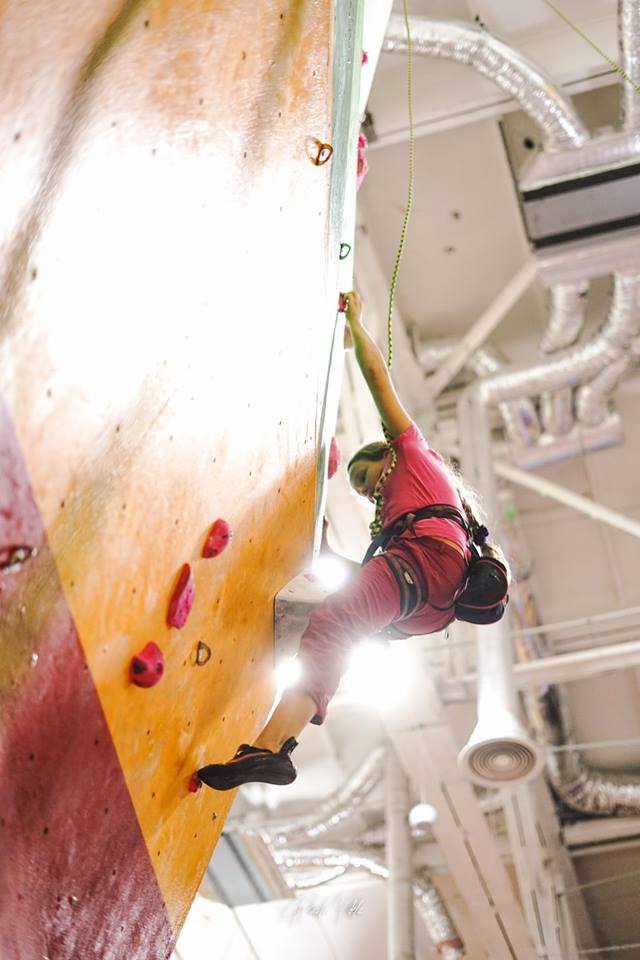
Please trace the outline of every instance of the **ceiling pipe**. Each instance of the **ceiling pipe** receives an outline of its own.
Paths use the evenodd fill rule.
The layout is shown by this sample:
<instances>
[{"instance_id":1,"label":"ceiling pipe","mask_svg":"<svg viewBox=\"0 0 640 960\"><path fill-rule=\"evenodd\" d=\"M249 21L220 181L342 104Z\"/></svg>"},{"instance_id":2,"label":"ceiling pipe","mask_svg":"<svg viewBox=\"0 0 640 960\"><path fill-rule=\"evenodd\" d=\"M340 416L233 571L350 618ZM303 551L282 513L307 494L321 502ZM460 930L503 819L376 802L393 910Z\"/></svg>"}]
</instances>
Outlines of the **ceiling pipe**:
<instances>
[{"instance_id":1,"label":"ceiling pipe","mask_svg":"<svg viewBox=\"0 0 640 960\"><path fill-rule=\"evenodd\" d=\"M482 29L471 24L439 21L412 15L410 22L413 53L429 55L442 59L447 59L471 66L492 81L519 104L541 127L545 149L551 151L568 147L577 148L587 141L589 136L568 98L559 90L547 74L521 54L516 52ZM382 49L391 52L406 52L407 44L403 17L391 14Z\"/></svg>"},{"instance_id":2,"label":"ceiling pipe","mask_svg":"<svg viewBox=\"0 0 640 960\"><path fill-rule=\"evenodd\" d=\"M540 343L540 349L542 353L547 354L573 345L579 336L585 321L589 284L586 279L571 282L557 283L550 290L550 317L546 331Z\"/></svg>"},{"instance_id":3,"label":"ceiling pipe","mask_svg":"<svg viewBox=\"0 0 640 960\"><path fill-rule=\"evenodd\" d=\"M320 872L316 884L307 875L303 882L305 888L329 881L321 879L323 873L332 868L342 867L346 870L363 871L388 881L389 872L383 861L368 851L362 851L356 848L348 849L337 848L323 849L283 849L279 854L280 861L286 872L287 879L294 888L298 885L295 872L300 869L316 868ZM467 953L441 896L426 875L422 874L413 878L413 893L416 906L440 960L463 960Z\"/></svg>"},{"instance_id":4,"label":"ceiling pipe","mask_svg":"<svg viewBox=\"0 0 640 960\"><path fill-rule=\"evenodd\" d=\"M495 624L477 627L477 722L469 740L459 754L458 765L474 783L487 787L507 786L528 781L538 776L544 766L544 755L525 729L519 718L513 675L513 651L507 622L504 618ZM484 401L478 382L465 390L458 403L459 431L463 472L480 494L494 537L498 519L496 489L488 405Z\"/></svg>"},{"instance_id":5,"label":"ceiling pipe","mask_svg":"<svg viewBox=\"0 0 640 960\"><path fill-rule=\"evenodd\" d=\"M385 797L386 842L386 859L388 872L387 893L388 916L387 937L387 960L414 960L415 952L413 921L413 891L412 840L409 822L410 796L408 779L392 747L386 758Z\"/></svg>"},{"instance_id":6,"label":"ceiling pipe","mask_svg":"<svg viewBox=\"0 0 640 960\"><path fill-rule=\"evenodd\" d=\"M507 437L515 444L522 446L533 446L539 438L541 431L539 419L535 406L531 400L524 398L520 400L498 404L498 409L503 421ZM444 362L456 344L455 339L430 340L413 347L416 357L425 373L430 374ZM503 368L504 364L497 351L486 343L469 356L465 365L479 377L485 377L498 372Z\"/></svg>"},{"instance_id":7,"label":"ceiling pipe","mask_svg":"<svg viewBox=\"0 0 640 960\"><path fill-rule=\"evenodd\" d=\"M618 31L620 50L620 64L628 79L623 79L622 119L625 130L629 132L639 132L640 126L640 6L636 0L618 0Z\"/></svg>"},{"instance_id":8,"label":"ceiling pipe","mask_svg":"<svg viewBox=\"0 0 640 960\"><path fill-rule=\"evenodd\" d=\"M599 426L610 416L614 393L617 387L640 360L640 337L633 341L629 351L609 364L589 383L578 388L576 395L576 411L579 422L589 426Z\"/></svg>"},{"instance_id":9,"label":"ceiling pipe","mask_svg":"<svg viewBox=\"0 0 640 960\"><path fill-rule=\"evenodd\" d=\"M567 807L580 813L595 816L625 815L631 816L640 814L640 775L599 770L586 762L582 754L576 750L547 750L546 763L547 777L554 791ZM548 748L569 745L571 741L570 729L557 686L546 684L533 690L527 690L523 699L526 713L538 741ZM546 639L538 620L535 602L527 582L523 580L513 584L511 608L521 635L518 647L518 659L524 664L537 660L547 654ZM503 521L503 537L510 556L517 562L519 549L514 520Z\"/></svg>"},{"instance_id":10,"label":"ceiling pipe","mask_svg":"<svg viewBox=\"0 0 640 960\"><path fill-rule=\"evenodd\" d=\"M268 820L261 818L260 822L235 821L227 822L225 829L229 831L237 831L247 834L260 834L267 843L277 846L305 843L322 839L326 833L340 824L355 817L371 793L381 780L386 756L386 746L379 746L370 752L360 765L334 793L314 805L312 810L288 819Z\"/></svg>"},{"instance_id":11,"label":"ceiling pipe","mask_svg":"<svg viewBox=\"0 0 640 960\"><path fill-rule=\"evenodd\" d=\"M560 355L552 360L532 367L501 373L482 381L479 386L483 403L489 405L504 401L576 385L595 376L606 366L628 351L640 331L640 275L636 270L617 274L614 279L614 289L611 309L606 323L598 335L589 342Z\"/></svg>"},{"instance_id":12,"label":"ceiling pipe","mask_svg":"<svg viewBox=\"0 0 640 960\"><path fill-rule=\"evenodd\" d=\"M575 282L559 283L550 288L550 315L547 329L540 345L540 349L543 354L550 354L573 345L577 339L585 322L589 284L586 279ZM569 387L554 392L544 393L541 397L541 420L546 434L555 438L567 435L574 425L573 390Z\"/></svg>"},{"instance_id":13,"label":"ceiling pipe","mask_svg":"<svg viewBox=\"0 0 640 960\"><path fill-rule=\"evenodd\" d=\"M634 519L602 505L588 498L540 476L521 469L503 461L498 461L493 464L497 474L511 482L529 489L545 497L553 499L594 519L604 523L632 536L640 539L640 522Z\"/></svg>"}]
</instances>

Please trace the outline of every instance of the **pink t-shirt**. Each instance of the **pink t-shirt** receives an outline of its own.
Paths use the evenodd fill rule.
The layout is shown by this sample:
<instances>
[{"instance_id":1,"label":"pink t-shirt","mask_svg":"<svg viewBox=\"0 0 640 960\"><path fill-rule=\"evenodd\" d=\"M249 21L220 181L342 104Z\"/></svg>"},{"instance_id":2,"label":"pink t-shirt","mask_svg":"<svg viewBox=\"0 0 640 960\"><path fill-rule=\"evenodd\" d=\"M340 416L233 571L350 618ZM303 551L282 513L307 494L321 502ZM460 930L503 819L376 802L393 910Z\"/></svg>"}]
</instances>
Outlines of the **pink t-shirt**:
<instances>
[{"instance_id":1,"label":"pink t-shirt","mask_svg":"<svg viewBox=\"0 0 640 960\"><path fill-rule=\"evenodd\" d=\"M464 513L457 489L440 454L430 448L413 421L404 433L391 441L397 453L397 465L383 484L382 494L384 499L382 521L384 528L403 514L431 504L447 504L455 507ZM460 545L468 556L468 544L465 532L455 521L439 518L424 519L415 524L413 536L431 536L442 537ZM412 533L408 532L402 536L411 537Z\"/></svg>"}]
</instances>

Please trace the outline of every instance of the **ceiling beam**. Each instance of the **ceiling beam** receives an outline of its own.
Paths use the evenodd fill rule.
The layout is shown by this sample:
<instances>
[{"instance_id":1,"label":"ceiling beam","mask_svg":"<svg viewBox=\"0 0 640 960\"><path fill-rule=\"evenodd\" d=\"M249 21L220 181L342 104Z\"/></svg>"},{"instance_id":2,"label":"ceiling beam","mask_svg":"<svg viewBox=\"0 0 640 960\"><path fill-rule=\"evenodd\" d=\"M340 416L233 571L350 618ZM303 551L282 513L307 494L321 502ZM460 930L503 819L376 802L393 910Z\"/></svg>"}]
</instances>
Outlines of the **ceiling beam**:
<instances>
[{"instance_id":1,"label":"ceiling beam","mask_svg":"<svg viewBox=\"0 0 640 960\"><path fill-rule=\"evenodd\" d=\"M493 466L497 475L518 485L530 489L544 497L554 499L592 518L607 524L635 537L640 538L640 522L635 520L544 478L521 469L503 461L496 461Z\"/></svg>"},{"instance_id":2,"label":"ceiling beam","mask_svg":"<svg viewBox=\"0 0 640 960\"><path fill-rule=\"evenodd\" d=\"M601 675L612 671L640 665L640 641L632 641L593 648L570 653L544 657L531 661L515 664L513 670L514 685L519 689L546 684L566 683ZM442 681L439 687L441 694L446 702L460 699L461 687L465 692L465 700L469 695L468 687L476 688L477 674L470 674L452 677Z\"/></svg>"},{"instance_id":3,"label":"ceiling beam","mask_svg":"<svg viewBox=\"0 0 640 960\"><path fill-rule=\"evenodd\" d=\"M461 370L469 358L493 332L537 276L538 268L535 259L528 259L497 295L450 352L437 371L426 380L426 387L432 400L439 395Z\"/></svg>"},{"instance_id":4,"label":"ceiling beam","mask_svg":"<svg viewBox=\"0 0 640 960\"><path fill-rule=\"evenodd\" d=\"M515 896L498 848L472 786L463 776L456 763L458 747L445 715L431 676L413 643L398 639L394 646L413 660L408 688L400 703L382 712L381 717L400 760L418 796L436 808L437 816L432 829L451 873L473 917L473 929L460 929L463 939L483 947L487 958L494 960L535 960L536 954L519 904Z\"/></svg>"}]
</instances>

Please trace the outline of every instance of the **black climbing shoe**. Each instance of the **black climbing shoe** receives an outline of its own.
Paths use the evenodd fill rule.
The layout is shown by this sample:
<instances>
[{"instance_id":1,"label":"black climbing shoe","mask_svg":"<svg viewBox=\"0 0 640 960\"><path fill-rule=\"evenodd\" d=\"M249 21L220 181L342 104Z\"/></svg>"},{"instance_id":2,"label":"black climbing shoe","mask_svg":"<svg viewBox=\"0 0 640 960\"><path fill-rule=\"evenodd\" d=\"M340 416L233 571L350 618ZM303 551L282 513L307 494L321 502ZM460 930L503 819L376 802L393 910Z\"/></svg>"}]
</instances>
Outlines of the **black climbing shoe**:
<instances>
[{"instance_id":1,"label":"black climbing shoe","mask_svg":"<svg viewBox=\"0 0 640 960\"><path fill-rule=\"evenodd\" d=\"M275 753L264 748L256 748L243 743L238 749L234 757L226 763L208 765L198 770L197 775L206 785L221 791L235 788L248 782L261 782L282 785L288 784L296 780L297 772L289 755L297 745L297 741L291 736L283 745L279 751Z\"/></svg>"}]
</instances>

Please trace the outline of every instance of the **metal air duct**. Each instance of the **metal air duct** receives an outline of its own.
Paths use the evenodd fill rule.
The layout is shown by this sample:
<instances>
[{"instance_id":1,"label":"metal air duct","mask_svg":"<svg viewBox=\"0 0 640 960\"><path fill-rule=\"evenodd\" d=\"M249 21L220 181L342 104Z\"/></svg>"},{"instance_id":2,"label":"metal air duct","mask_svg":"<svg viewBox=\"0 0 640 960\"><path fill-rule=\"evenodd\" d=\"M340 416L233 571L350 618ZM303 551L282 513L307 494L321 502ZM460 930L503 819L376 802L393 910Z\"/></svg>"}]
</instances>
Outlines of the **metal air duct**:
<instances>
[{"instance_id":1,"label":"metal air duct","mask_svg":"<svg viewBox=\"0 0 640 960\"><path fill-rule=\"evenodd\" d=\"M466 23L447 22L412 16L410 22L413 52L451 60L471 66L491 80L506 93L518 101L523 109L540 125L546 150L553 150L569 147L579 147L587 141L588 134L569 101L546 73L521 54L516 52L482 29ZM404 21L402 16L391 14L382 48L384 52L407 52Z\"/></svg>"},{"instance_id":2,"label":"metal air duct","mask_svg":"<svg viewBox=\"0 0 640 960\"><path fill-rule=\"evenodd\" d=\"M503 421L508 438L515 444L529 447L534 445L541 433L538 415L532 401L524 398L516 401L498 404L498 409ZM456 344L454 339L434 340L414 346L416 357L424 372L428 374L433 373L453 350ZM496 350L486 344L473 353L465 365L479 377L485 377L500 371L504 364Z\"/></svg>"},{"instance_id":3,"label":"metal air duct","mask_svg":"<svg viewBox=\"0 0 640 960\"><path fill-rule=\"evenodd\" d=\"M295 843L302 843L321 839L327 832L341 823L354 817L366 799L381 780L383 772L387 747L381 746L374 749L348 779L333 794L315 804L311 811L286 820L264 821L253 823L243 821L227 823L226 829L251 834L258 834L275 847Z\"/></svg>"},{"instance_id":4,"label":"metal air duct","mask_svg":"<svg viewBox=\"0 0 640 960\"><path fill-rule=\"evenodd\" d=\"M365 871L384 880L388 880L388 869L382 860L365 851L338 848L322 849L284 849L277 855L287 874L287 879L293 887L297 886L295 871L301 869L317 868L320 872L316 883L307 875L303 881L304 888L329 881L322 878L323 874L328 877L327 871L336 868ZM414 876L413 885L414 901L423 920L430 938L441 960L463 960L466 952L445 905L437 890L425 875Z\"/></svg>"},{"instance_id":5,"label":"metal air duct","mask_svg":"<svg viewBox=\"0 0 640 960\"><path fill-rule=\"evenodd\" d=\"M618 27L620 50L620 62L623 70L629 79L623 82L623 96L622 117L625 130L632 132L640 131L640 95L638 91L640 86L640 6L636 0L618 0Z\"/></svg>"}]
</instances>

